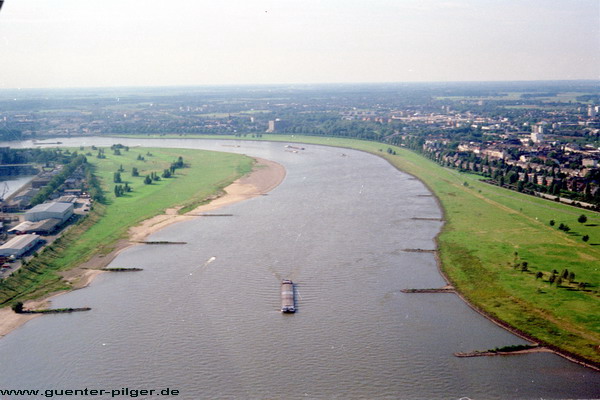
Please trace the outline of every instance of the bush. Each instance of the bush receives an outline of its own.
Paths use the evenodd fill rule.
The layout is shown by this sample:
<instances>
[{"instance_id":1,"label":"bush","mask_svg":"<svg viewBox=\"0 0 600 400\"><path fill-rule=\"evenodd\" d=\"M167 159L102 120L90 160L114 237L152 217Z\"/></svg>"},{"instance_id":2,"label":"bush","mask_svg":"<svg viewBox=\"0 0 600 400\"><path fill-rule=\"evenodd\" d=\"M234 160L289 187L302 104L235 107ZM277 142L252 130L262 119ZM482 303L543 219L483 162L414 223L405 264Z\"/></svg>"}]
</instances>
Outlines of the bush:
<instances>
[{"instance_id":1,"label":"bush","mask_svg":"<svg viewBox=\"0 0 600 400\"><path fill-rule=\"evenodd\" d=\"M16 313L22 313L23 311L23 303L21 302L17 302L12 306L12 310Z\"/></svg>"}]
</instances>

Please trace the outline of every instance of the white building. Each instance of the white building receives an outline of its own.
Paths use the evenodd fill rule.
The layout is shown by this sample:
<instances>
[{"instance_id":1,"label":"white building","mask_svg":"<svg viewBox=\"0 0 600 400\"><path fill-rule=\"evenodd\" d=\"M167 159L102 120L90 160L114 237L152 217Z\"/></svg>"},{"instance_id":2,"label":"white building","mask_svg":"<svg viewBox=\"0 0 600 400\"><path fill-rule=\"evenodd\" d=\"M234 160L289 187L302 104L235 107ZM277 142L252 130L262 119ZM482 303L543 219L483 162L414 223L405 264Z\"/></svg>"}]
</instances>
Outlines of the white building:
<instances>
[{"instance_id":1,"label":"white building","mask_svg":"<svg viewBox=\"0 0 600 400\"><path fill-rule=\"evenodd\" d=\"M20 257L29 251L37 245L40 240L39 236L34 234L28 234L24 235L17 236L1 246L0 247L0 256L11 256Z\"/></svg>"},{"instance_id":2,"label":"white building","mask_svg":"<svg viewBox=\"0 0 600 400\"><path fill-rule=\"evenodd\" d=\"M69 219L73 214L74 207L72 203L66 203L53 202L49 203L41 203L25 213L24 217L26 221L38 221L48 219L59 219L63 223Z\"/></svg>"},{"instance_id":3,"label":"white building","mask_svg":"<svg viewBox=\"0 0 600 400\"><path fill-rule=\"evenodd\" d=\"M544 141L544 135L547 123L545 122L541 122L532 126L531 141L535 143L540 143Z\"/></svg>"}]
</instances>

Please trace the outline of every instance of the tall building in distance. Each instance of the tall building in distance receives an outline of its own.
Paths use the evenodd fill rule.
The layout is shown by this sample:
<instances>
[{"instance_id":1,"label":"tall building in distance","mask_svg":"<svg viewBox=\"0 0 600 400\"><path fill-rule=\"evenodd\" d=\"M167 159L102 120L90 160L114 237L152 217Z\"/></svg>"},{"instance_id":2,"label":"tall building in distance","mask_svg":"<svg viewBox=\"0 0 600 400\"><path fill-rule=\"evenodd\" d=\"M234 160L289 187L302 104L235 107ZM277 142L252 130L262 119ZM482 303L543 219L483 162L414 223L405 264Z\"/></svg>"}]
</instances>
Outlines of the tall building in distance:
<instances>
[{"instance_id":1,"label":"tall building in distance","mask_svg":"<svg viewBox=\"0 0 600 400\"><path fill-rule=\"evenodd\" d=\"M271 133L280 131L287 126L287 123L278 118L274 120L270 120L268 123L268 128L265 133Z\"/></svg>"},{"instance_id":2,"label":"tall building in distance","mask_svg":"<svg viewBox=\"0 0 600 400\"><path fill-rule=\"evenodd\" d=\"M531 141L535 143L540 143L544 141L545 128L546 122L541 122L534 125L533 124L531 136Z\"/></svg>"}]
</instances>

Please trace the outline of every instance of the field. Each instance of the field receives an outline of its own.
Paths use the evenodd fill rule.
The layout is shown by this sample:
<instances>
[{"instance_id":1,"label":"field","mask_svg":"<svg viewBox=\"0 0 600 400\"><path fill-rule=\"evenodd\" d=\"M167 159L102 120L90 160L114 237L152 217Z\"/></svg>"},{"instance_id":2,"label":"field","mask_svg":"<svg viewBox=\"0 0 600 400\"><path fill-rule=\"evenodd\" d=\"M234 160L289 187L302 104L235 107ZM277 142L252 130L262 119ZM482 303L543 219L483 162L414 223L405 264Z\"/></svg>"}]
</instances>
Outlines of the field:
<instances>
[{"instance_id":1,"label":"field","mask_svg":"<svg viewBox=\"0 0 600 400\"><path fill-rule=\"evenodd\" d=\"M44 250L31 262L0 284L0 305L7 305L15 302L39 297L55 291L69 289L56 272L71 269L97 253L106 254L112 251L117 241L126 236L127 228L160 213L169 207L180 206L188 208L200 203L251 170L254 161L249 157L225 153L178 149L161 149L133 148L128 151L121 150L121 155L114 155L110 149L105 149L106 159L95 158L97 151L86 148L81 152L91 152L95 155L87 157L89 163L93 164L106 192L106 204L95 204L89 216L80 223L70 228L66 234ZM176 171L175 175L147 185L143 182L146 175L155 172L159 175L181 156L187 167ZM114 174L120 167L124 170L121 174L122 184L128 183L133 190L117 198L114 192ZM132 167L138 168L139 177L131 177ZM145 160L138 160L139 155Z\"/></svg>"}]
</instances>

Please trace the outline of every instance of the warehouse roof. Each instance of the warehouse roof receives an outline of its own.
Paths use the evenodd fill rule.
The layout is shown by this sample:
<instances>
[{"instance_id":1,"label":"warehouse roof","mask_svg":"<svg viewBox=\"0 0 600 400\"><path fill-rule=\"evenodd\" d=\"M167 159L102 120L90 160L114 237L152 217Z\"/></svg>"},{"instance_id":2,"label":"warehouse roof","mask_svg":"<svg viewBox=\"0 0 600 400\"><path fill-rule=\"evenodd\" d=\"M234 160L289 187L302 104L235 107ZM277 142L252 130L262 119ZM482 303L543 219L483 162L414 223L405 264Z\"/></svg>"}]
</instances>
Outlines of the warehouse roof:
<instances>
[{"instance_id":1,"label":"warehouse roof","mask_svg":"<svg viewBox=\"0 0 600 400\"><path fill-rule=\"evenodd\" d=\"M9 233L16 232L25 232L29 230L34 224L34 222L29 221L25 221L8 230Z\"/></svg>"},{"instance_id":2,"label":"warehouse roof","mask_svg":"<svg viewBox=\"0 0 600 400\"><path fill-rule=\"evenodd\" d=\"M59 219L53 218L49 219L45 219L34 223L29 230L29 231L34 232L52 232L56 227L62 223L63 222Z\"/></svg>"},{"instance_id":3,"label":"warehouse roof","mask_svg":"<svg viewBox=\"0 0 600 400\"><path fill-rule=\"evenodd\" d=\"M24 248L32 242L38 240L39 240L39 236L34 234L26 234L24 235L17 236L7 242L0 247L0 249L4 249L8 248L15 249L20 249Z\"/></svg>"},{"instance_id":4,"label":"warehouse roof","mask_svg":"<svg viewBox=\"0 0 600 400\"><path fill-rule=\"evenodd\" d=\"M58 212L62 213L72 208L74 206L69 203L50 202L48 203L43 203L36 206L29 210L27 213L42 212Z\"/></svg>"}]
</instances>

